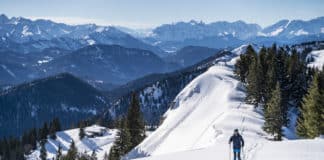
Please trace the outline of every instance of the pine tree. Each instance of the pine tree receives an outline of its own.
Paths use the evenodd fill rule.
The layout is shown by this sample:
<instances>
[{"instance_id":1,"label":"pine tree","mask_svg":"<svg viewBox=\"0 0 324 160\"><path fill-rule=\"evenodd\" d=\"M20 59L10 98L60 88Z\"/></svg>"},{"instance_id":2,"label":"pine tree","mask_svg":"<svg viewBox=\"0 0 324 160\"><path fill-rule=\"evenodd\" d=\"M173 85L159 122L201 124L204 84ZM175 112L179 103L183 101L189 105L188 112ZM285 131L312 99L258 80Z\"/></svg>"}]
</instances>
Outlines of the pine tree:
<instances>
[{"instance_id":1,"label":"pine tree","mask_svg":"<svg viewBox=\"0 0 324 160\"><path fill-rule=\"evenodd\" d=\"M250 45L248 45L246 49L246 50L245 54L241 54L240 57L240 59L236 62L234 72L235 73L239 76L241 81L244 83L246 82L246 77L247 79L248 72L251 62L253 58L256 58L256 53L252 46Z\"/></svg>"},{"instance_id":2,"label":"pine tree","mask_svg":"<svg viewBox=\"0 0 324 160\"><path fill-rule=\"evenodd\" d=\"M263 103L263 105L266 101L266 90L267 86L266 81L267 81L266 76L268 68L267 59L267 52L266 48L262 47L259 53L258 58L258 66L257 64L258 73L257 73L259 85L259 102Z\"/></svg>"},{"instance_id":3,"label":"pine tree","mask_svg":"<svg viewBox=\"0 0 324 160\"><path fill-rule=\"evenodd\" d=\"M56 158L54 159L59 160L60 160L62 156L62 148L60 144L59 143L58 149L56 154Z\"/></svg>"},{"instance_id":4,"label":"pine tree","mask_svg":"<svg viewBox=\"0 0 324 160\"><path fill-rule=\"evenodd\" d=\"M263 93L265 90L265 86L264 84L263 86L261 81L265 79L263 72L263 66L261 63L261 58L262 57L258 56L254 58L252 58L248 73L247 80L247 87L246 85L247 91L247 101L252 104L255 104L256 106L262 101Z\"/></svg>"},{"instance_id":5,"label":"pine tree","mask_svg":"<svg viewBox=\"0 0 324 160\"><path fill-rule=\"evenodd\" d=\"M97 160L97 156L95 150L93 150L93 151L90 158L92 160Z\"/></svg>"},{"instance_id":6,"label":"pine tree","mask_svg":"<svg viewBox=\"0 0 324 160\"><path fill-rule=\"evenodd\" d=\"M276 71L276 53L277 53L276 49L276 45L274 44L271 48L267 50L266 62L267 66L267 70L265 75L266 79L265 94L265 103L271 98L271 94L276 85L277 80Z\"/></svg>"},{"instance_id":7,"label":"pine tree","mask_svg":"<svg viewBox=\"0 0 324 160\"><path fill-rule=\"evenodd\" d=\"M119 130L117 134L116 139L113 146L110 151L109 156L109 160L118 160L124 155L131 150L131 136L128 127L127 119L125 118L123 118L120 122L119 126Z\"/></svg>"},{"instance_id":8,"label":"pine tree","mask_svg":"<svg viewBox=\"0 0 324 160\"><path fill-rule=\"evenodd\" d=\"M73 140L72 141L70 147L65 157L64 158L64 159L71 160L75 160L77 157L77 153L78 153L77 149Z\"/></svg>"},{"instance_id":9,"label":"pine tree","mask_svg":"<svg viewBox=\"0 0 324 160\"><path fill-rule=\"evenodd\" d=\"M113 146L112 146L109 153L108 160L120 160L120 155L118 151L118 149L116 145L115 145Z\"/></svg>"},{"instance_id":10,"label":"pine tree","mask_svg":"<svg viewBox=\"0 0 324 160\"><path fill-rule=\"evenodd\" d=\"M320 130L320 134L323 135L324 135L324 64L322 70L319 74L318 79L318 86L320 94L318 105L320 108L319 107L320 113L320 125L321 123Z\"/></svg>"},{"instance_id":11,"label":"pine tree","mask_svg":"<svg viewBox=\"0 0 324 160\"><path fill-rule=\"evenodd\" d=\"M109 157L106 151L103 158L103 160L109 160Z\"/></svg>"},{"instance_id":12,"label":"pine tree","mask_svg":"<svg viewBox=\"0 0 324 160\"><path fill-rule=\"evenodd\" d=\"M32 148L32 149L36 149L37 145L37 132L36 128L33 128L30 133L29 138L31 142Z\"/></svg>"},{"instance_id":13,"label":"pine tree","mask_svg":"<svg viewBox=\"0 0 324 160\"><path fill-rule=\"evenodd\" d=\"M311 84L308 90L308 93L304 96L302 104L300 110L300 114L301 114L298 120L297 129L297 133L299 136L309 138L313 138L320 135L320 126L321 121L320 114L321 102L320 97L321 97L318 86L318 75L319 74L315 73Z\"/></svg>"},{"instance_id":14,"label":"pine tree","mask_svg":"<svg viewBox=\"0 0 324 160\"><path fill-rule=\"evenodd\" d=\"M50 123L49 132L50 136L52 139L56 139L56 132L61 130L61 126L58 118L54 118L52 122Z\"/></svg>"},{"instance_id":15,"label":"pine tree","mask_svg":"<svg viewBox=\"0 0 324 160\"><path fill-rule=\"evenodd\" d=\"M129 148L132 148L138 145L145 137L145 123L143 119L142 113L140 109L140 105L136 95L134 92L132 95L130 106L127 115L128 128L131 136L131 147Z\"/></svg>"},{"instance_id":16,"label":"pine tree","mask_svg":"<svg viewBox=\"0 0 324 160\"><path fill-rule=\"evenodd\" d=\"M39 140L42 140L47 139L47 135L49 134L49 131L47 123L45 122L42 128L39 129L39 135L38 133L39 137Z\"/></svg>"},{"instance_id":17,"label":"pine tree","mask_svg":"<svg viewBox=\"0 0 324 160\"><path fill-rule=\"evenodd\" d=\"M282 112L281 116L283 116L283 119L284 125L287 125L289 120L287 115L288 115L288 107L289 96L288 98L289 92L289 85L287 77L288 77L287 71L288 61L288 55L286 51L281 47L278 52L276 62L277 62L276 66L276 70L277 80L279 81L281 92L281 106Z\"/></svg>"},{"instance_id":18,"label":"pine tree","mask_svg":"<svg viewBox=\"0 0 324 160\"><path fill-rule=\"evenodd\" d=\"M274 135L274 140L281 140L282 136L283 117L279 115L282 115L281 102L282 102L281 97L281 95L279 83L278 82L274 91L273 91L271 95L271 99L267 102L264 108L264 112L265 122L263 128L266 132L272 134L270 135Z\"/></svg>"},{"instance_id":19,"label":"pine tree","mask_svg":"<svg viewBox=\"0 0 324 160\"><path fill-rule=\"evenodd\" d=\"M47 152L45 147L46 141L47 140L41 140L40 145L41 149L40 147L40 159L42 160L46 160L47 156Z\"/></svg>"},{"instance_id":20,"label":"pine tree","mask_svg":"<svg viewBox=\"0 0 324 160\"><path fill-rule=\"evenodd\" d=\"M80 127L79 132L79 139L82 140L85 136L85 132L83 127Z\"/></svg>"}]
</instances>

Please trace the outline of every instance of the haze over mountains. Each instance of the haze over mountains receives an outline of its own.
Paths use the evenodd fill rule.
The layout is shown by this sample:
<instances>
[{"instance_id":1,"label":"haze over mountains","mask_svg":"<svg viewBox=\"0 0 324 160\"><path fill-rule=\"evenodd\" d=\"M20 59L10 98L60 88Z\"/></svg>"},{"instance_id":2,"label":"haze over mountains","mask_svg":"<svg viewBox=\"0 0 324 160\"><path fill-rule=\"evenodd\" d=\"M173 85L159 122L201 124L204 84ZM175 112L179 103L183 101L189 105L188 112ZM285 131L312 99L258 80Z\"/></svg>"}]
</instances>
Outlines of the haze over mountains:
<instances>
[{"instance_id":1,"label":"haze over mountains","mask_svg":"<svg viewBox=\"0 0 324 160\"><path fill-rule=\"evenodd\" d=\"M6 46L10 47L10 42L15 43L19 46L30 45L33 47L23 51L27 52L31 49L42 49L52 47L56 47L73 50L89 45L98 44L115 44L130 48L137 48L149 50L163 57L163 52L160 48L164 49L164 51L170 51L166 49L178 49L188 45L203 46L207 46L213 48L224 48L221 42L229 44L225 45L229 47L237 46L237 43L242 43L253 40L257 43L262 43L261 39L276 41L279 43L287 43L287 40L299 39L308 36L322 37L324 33L324 17L319 17L308 21L298 20L281 20L274 24L263 28L260 25L247 23L243 21L229 22L223 21L208 23L200 22L193 20L186 22L180 22L169 24L164 24L151 30L136 30L124 27L100 26L94 24L78 25L69 25L61 23L57 23L47 20L32 20L20 17L15 17L9 18L3 14L0 17L0 24L1 28L0 32L2 48ZM212 43L211 39L219 40ZM290 44L295 42L289 41Z\"/></svg>"},{"instance_id":2,"label":"haze over mountains","mask_svg":"<svg viewBox=\"0 0 324 160\"><path fill-rule=\"evenodd\" d=\"M249 24L243 21L229 22L215 22L207 24L202 22L192 21L161 25L152 30L139 31L124 27L100 26L94 24L78 25L70 25L44 20L32 20L20 17L9 18L2 14L0 18L0 83L1 91L0 100L8 106L15 106L24 105L24 109L30 113L33 108L44 104L32 99L10 100L11 95L8 91L15 97L30 97L31 93L44 94L50 91L45 89L39 90L39 85L33 86L40 78L50 84L55 82L49 80L62 81L73 81L80 87L90 88L84 83L77 84L78 81L86 82L92 85L91 90L105 91L112 102L113 110L109 111L118 114L124 114L127 109L130 91L140 91L143 99L146 120L151 121L153 125L158 123L160 117L169 106L174 97L187 83L207 69L212 63L210 57L222 55L222 50L236 47L248 43L253 43L260 46L274 43L283 44L294 44L300 42L324 39L324 16L309 21L293 20L283 20L273 25L263 28L256 24ZM75 88L71 88L59 85L59 92L76 92ZM52 104L49 99L47 106L60 106L66 102L60 100ZM23 92L19 90L29 88L34 92ZM94 107L98 109L107 105L103 103ZM78 103L72 102L69 107L76 107ZM67 73L60 79L55 79L62 73ZM160 90L165 93L168 93L159 98ZM18 123L19 117L14 117L14 121ZM89 104L97 101L93 98ZM68 95L74 98L78 95ZM42 117L42 121L48 120ZM7 134L17 131L13 130ZM70 121L79 120L77 118ZM149 84L150 88L146 88Z\"/></svg>"},{"instance_id":3,"label":"haze over mountains","mask_svg":"<svg viewBox=\"0 0 324 160\"><path fill-rule=\"evenodd\" d=\"M241 44L245 42L250 42L268 45L274 42L281 44L286 44L297 43L308 37L312 37L311 39L317 40L323 38L324 30L324 17L319 17L308 21L298 20L282 20L272 25L263 28L257 24L250 24L243 21L230 22L222 21L209 23L199 22L193 20L189 22L180 22L169 24L165 24L153 29L149 35L143 38L146 42L155 45L167 50L173 50L189 45L197 45L215 48L232 47L238 44Z\"/></svg>"},{"instance_id":4,"label":"haze over mountains","mask_svg":"<svg viewBox=\"0 0 324 160\"><path fill-rule=\"evenodd\" d=\"M270 26L263 28L256 24L250 24L243 21L229 22L221 21L207 24L203 22L198 22L193 20L189 22L180 22L169 24L164 24L151 30L135 30L124 27L104 26L99 26L94 24L76 25L69 25L48 20L32 20L21 17L13 17L9 18L3 14L0 17L0 52L2 56L0 68L0 86L15 84L64 72L69 72L95 85L105 89L110 89L117 85L120 85L150 73L161 73L171 71L194 64L207 57L212 55L220 48L232 48L247 43L253 43L261 45L269 45L275 42L279 44L292 44L305 41L320 40L324 38L324 16L307 21L297 20L282 20ZM107 71L101 75L92 74L94 71ZM118 63L112 62L124 55L129 58L122 58ZM137 60L131 58L133 54L129 54L128 52L136 53ZM141 65L139 68L134 68L135 63ZM82 54L86 51L92 52L90 54ZM129 63L129 59L134 60L134 63ZM98 65L100 63L104 63L105 67ZM132 70L125 69L126 64L128 68L132 68ZM119 54L112 53L118 50ZM196 54L198 51L205 54ZM119 47L113 45L119 45Z\"/></svg>"}]
</instances>

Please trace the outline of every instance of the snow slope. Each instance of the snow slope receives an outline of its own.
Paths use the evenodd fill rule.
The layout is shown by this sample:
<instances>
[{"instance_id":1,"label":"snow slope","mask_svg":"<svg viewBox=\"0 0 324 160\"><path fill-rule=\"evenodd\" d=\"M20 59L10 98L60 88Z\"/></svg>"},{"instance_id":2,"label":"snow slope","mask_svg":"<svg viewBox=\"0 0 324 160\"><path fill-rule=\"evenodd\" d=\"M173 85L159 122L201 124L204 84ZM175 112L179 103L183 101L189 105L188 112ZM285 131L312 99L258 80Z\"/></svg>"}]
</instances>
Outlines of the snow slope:
<instances>
[{"instance_id":1,"label":"snow slope","mask_svg":"<svg viewBox=\"0 0 324 160\"><path fill-rule=\"evenodd\" d=\"M244 160L256 160L260 159L264 160L268 159L287 160L305 159L318 160L324 158L324 139L310 140L292 140L286 139L282 142L274 142L267 140L269 136L261 129L264 122L262 114L252 106L243 103L245 95L244 88L240 82L234 78L233 71L233 65L237 57L229 58L224 60L228 63L219 63L212 67L207 71L195 79L180 92L175 100L175 105L165 113L163 122L159 128L149 136L138 146L128 154L128 159L150 156L142 160L172 160L187 159L191 160L202 159L206 160L213 159L229 159L230 147L228 144L228 140L235 128L238 128L246 141L243 154ZM289 130L285 127L284 130Z\"/></svg>"},{"instance_id":2,"label":"snow slope","mask_svg":"<svg viewBox=\"0 0 324 160\"><path fill-rule=\"evenodd\" d=\"M73 140L74 141L79 153L86 153L90 155L92 154L93 150L95 150L97 155L98 160L102 160L104 156L105 153L109 154L110 149L112 146L116 136L117 130L113 129L109 129L97 125L93 125L85 128L85 132L88 137L83 138L81 141L79 138L79 128L64 131L58 132L56 134L57 138L56 140L50 139L48 139L48 141L45 145L45 147L47 151L47 159L51 159L56 156L57 150L59 145L61 145L63 154L66 154L69 148L72 141ZM39 149L38 149L28 156L27 160L38 160L40 154ZM95 136L95 135L96 134L103 134L101 135ZM90 136L94 135L93 137Z\"/></svg>"},{"instance_id":3,"label":"snow slope","mask_svg":"<svg viewBox=\"0 0 324 160\"><path fill-rule=\"evenodd\" d=\"M316 140L306 140L288 141L278 142L266 143L266 145L260 146L256 146L258 151L253 158L249 157L248 151L245 150L245 156L243 160L255 159L256 160L322 160L324 156L323 139ZM219 147L215 145L215 146L203 149L193 150L175 153L138 159L139 160L195 160L199 159L208 160L222 159L227 160L229 159L229 155L225 156L228 152L228 147ZM223 156L219 156L221 152Z\"/></svg>"},{"instance_id":4,"label":"snow slope","mask_svg":"<svg viewBox=\"0 0 324 160\"><path fill-rule=\"evenodd\" d=\"M315 60L308 65L310 67L314 67L320 69L322 69L322 67L324 64L324 50L319 50L315 51L312 51L308 56L308 58L312 58L311 57Z\"/></svg>"}]
</instances>

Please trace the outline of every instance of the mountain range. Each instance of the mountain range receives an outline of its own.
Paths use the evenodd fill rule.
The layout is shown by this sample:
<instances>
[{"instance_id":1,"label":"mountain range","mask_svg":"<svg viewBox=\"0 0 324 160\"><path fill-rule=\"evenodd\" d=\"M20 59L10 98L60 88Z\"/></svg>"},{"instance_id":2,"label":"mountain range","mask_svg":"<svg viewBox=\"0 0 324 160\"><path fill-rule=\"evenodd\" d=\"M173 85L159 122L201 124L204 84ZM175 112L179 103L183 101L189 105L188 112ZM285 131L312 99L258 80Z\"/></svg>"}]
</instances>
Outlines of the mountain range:
<instances>
[{"instance_id":1,"label":"mountain range","mask_svg":"<svg viewBox=\"0 0 324 160\"><path fill-rule=\"evenodd\" d=\"M263 44L268 45L275 42L279 44L290 44L302 42L308 37L312 37L313 40L318 40L323 39L324 29L324 17L319 17L308 21L298 20L282 20L272 25L262 28L260 25L247 23L243 21L228 22L224 21L208 23L199 22L192 20L188 22L180 22L169 24L165 24L152 29L151 34L150 34L142 39L146 42L158 46L163 49L171 51L189 45L196 45L205 46L213 48L237 46L237 44L241 44L245 42L251 42L263 45ZM210 43L211 39L213 43Z\"/></svg>"},{"instance_id":2,"label":"mountain range","mask_svg":"<svg viewBox=\"0 0 324 160\"><path fill-rule=\"evenodd\" d=\"M324 40L324 16L307 21L297 20L282 20L270 26L263 28L257 24L251 24L243 21L229 22L223 21L208 23L200 22L192 20L188 22L180 22L169 24L164 24L151 30L147 29L136 30L118 26L99 26L94 24L76 25L70 25L41 19L37 20L32 20L21 17L8 17L3 14L0 17L0 53L2 57L0 61L0 85L5 86L12 85L57 74L63 72L69 72L87 81L100 88L107 89L113 88L150 73L162 73L168 71L173 71L193 64L216 53L217 49L226 48L232 48L243 44L250 43L261 45L269 45L273 43L284 44L293 44L306 41L320 40ZM130 61L131 55L126 52L139 53L131 59L135 62ZM127 69L126 64L129 64L132 69ZM141 52L150 55L145 57ZM103 74L92 74L99 71ZM140 68L132 68L137 64ZM101 58L98 58L99 55L105 55ZM118 63L113 62L117 59L119 59ZM98 64L103 64L106 66L102 67ZM153 63L146 63L151 60ZM114 53L118 50L118 54Z\"/></svg>"},{"instance_id":3,"label":"mountain range","mask_svg":"<svg viewBox=\"0 0 324 160\"><path fill-rule=\"evenodd\" d=\"M149 50L160 56L165 56L167 51L175 51L181 48L189 45L200 46L204 46L212 48L216 48L235 47L247 42L262 43L268 42L287 43L294 44L310 37L314 40L323 39L324 29L324 17L320 17L305 21L303 20L281 20L276 23L263 28L257 24L247 23L241 20L233 22L220 21L216 22L206 23L199 21L192 20L188 22L178 22L170 24L164 24L153 29L131 29L126 27L116 26L99 26L94 24L76 25L69 25L61 23L56 23L52 21L39 19L34 21L26 18L18 17L9 18L3 14L0 17L0 41L1 49L5 48L14 49L20 49L20 51L27 52L31 50L41 50L45 48L55 47L72 50L78 49L88 45L99 44L115 44L130 48L137 48Z\"/></svg>"}]
</instances>

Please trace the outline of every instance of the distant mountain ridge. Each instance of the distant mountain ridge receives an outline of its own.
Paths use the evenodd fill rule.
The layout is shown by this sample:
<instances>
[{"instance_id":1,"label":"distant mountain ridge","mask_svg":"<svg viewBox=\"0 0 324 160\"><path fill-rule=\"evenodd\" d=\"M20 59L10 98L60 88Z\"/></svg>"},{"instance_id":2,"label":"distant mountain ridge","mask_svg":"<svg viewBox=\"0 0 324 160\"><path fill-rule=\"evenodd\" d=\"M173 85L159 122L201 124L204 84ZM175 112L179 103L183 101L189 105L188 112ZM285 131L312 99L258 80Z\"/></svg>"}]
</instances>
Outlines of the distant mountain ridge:
<instances>
[{"instance_id":1,"label":"distant mountain ridge","mask_svg":"<svg viewBox=\"0 0 324 160\"><path fill-rule=\"evenodd\" d=\"M65 72L70 73L79 77L102 89L109 89L114 85L119 85L143 76L147 74L168 72L179 68L179 66L165 61L151 51L134 48L127 48L117 45L100 45L95 44L70 52L65 50L52 48L45 49L40 52L31 52L27 54L12 51L8 50L0 51L2 57L0 60L0 84L16 84L35 79L54 75Z\"/></svg>"},{"instance_id":2,"label":"distant mountain ridge","mask_svg":"<svg viewBox=\"0 0 324 160\"><path fill-rule=\"evenodd\" d=\"M78 49L88 45L99 44L115 44L131 48L137 48L149 50L162 57L168 55L164 52L173 52L188 45L203 46L213 48L235 47L251 41L260 44L268 44L273 43L288 44L300 43L304 41L317 40L323 40L324 36L324 17L320 17L309 20L281 20L274 24L263 28L259 24L247 23L241 20L233 22L220 21L208 23L192 20L188 22L178 22L170 24L164 24L152 29L132 29L120 26L99 26L94 24L74 25L69 25L62 23L56 23L49 20L32 20L20 17L15 17L9 18L3 14L0 17L0 48L6 48L13 49L17 48L21 51L27 52L30 50L35 50L39 51L46 48L55 47L70 50Z\"/></svg>"},{"instance_id":3,"label":"distant mountain ridge","mask_svg":"<svg viewBox=\"0 0 324 160\"><path fill-rule=\"evenodd\" d=\"M5 15L3 13L0 17L0 48L4 48L13 49L18 46L18 47L23 48L27 46L35 50L40 51L46 48L56 47L71 50L79 49L88 45L99 44L115 44L120 45L131 48L138 48L152 51L157 54L163 54L163 51L157 47L152 46L141 41L126 33L121 31L113 26L99 26L94 24L76 25L69 25L62 23L58 23L48 20L38 19L40 20L32 20L25 18L19 17L15 17L9 18ZM30 50L23 50L23 49L19 52L27 52Z\"/></svg>"},{"instance_id":4,"label":"distant mountain ridge","mask_svg":"<svg viewBox=\"0 0 324 160\"><path fill-rule=\"evenodd\" d=\"M193 20L186 22L180 22L169 24L164 24L153 29L149 35L141 39L146 42L160 47L161 48L168 51L174 51L180 48L190 45L205 46L205 47L218 48L221 46L226 47L234 47L242 44L251 42L261 44L265 44L267 45L272 43L289 44L299 43L304 41L315 40L324 40L324 17L319 17L309 20L281 20L274 24L263 28L257 24L252 24L241 21L229 22L223 21L208 23L200 22ZM206 39L212 39L212 43Z\"/></svg>"},{"instance_id":5,"label":"distant mountain ridge","mask_svg":"<svg viewBox=\"0 0 324 160\"><path fill-rule=\"evenodd\" d=\"M7 136L20 136L25 131L33 127L39 128L44 122L48 122L52 120L56 117L62 122L63 128L70 127L70 125L75 124L80 121L99 114L108 107L109 101L101 92L97 90L87 83L70 74L63 73L57 75L37 80L10 88L0 92L0 122L1 120L0 126L1 128L0 137Z\"/></svg>"}]
</instances>

